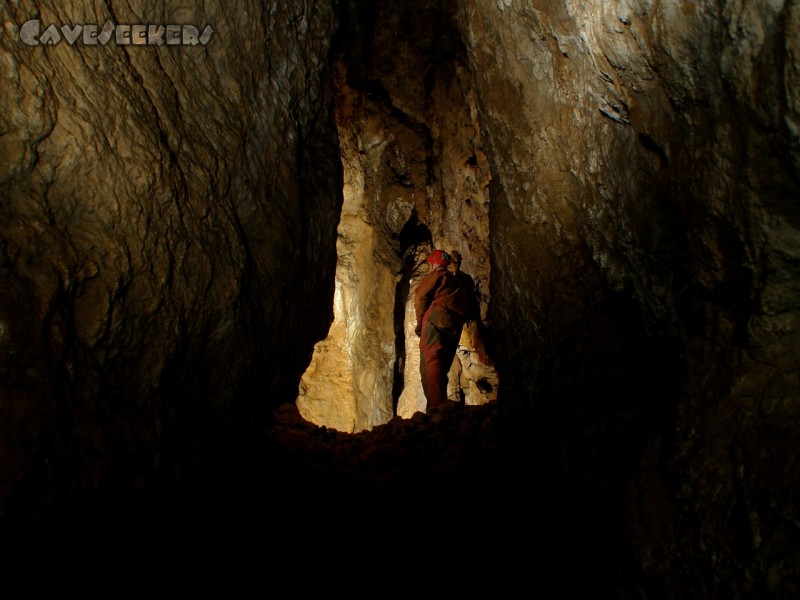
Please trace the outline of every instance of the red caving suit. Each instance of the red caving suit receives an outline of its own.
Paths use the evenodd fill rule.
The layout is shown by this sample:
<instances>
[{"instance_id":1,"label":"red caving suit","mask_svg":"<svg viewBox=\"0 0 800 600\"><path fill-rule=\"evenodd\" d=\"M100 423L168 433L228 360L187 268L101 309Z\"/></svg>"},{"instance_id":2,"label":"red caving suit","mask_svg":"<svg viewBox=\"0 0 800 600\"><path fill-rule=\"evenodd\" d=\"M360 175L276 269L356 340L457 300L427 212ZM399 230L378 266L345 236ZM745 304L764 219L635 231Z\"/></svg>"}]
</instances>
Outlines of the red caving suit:
<instances>
[{"instance_id":1,"label":"red caving suit","mask_svg":"<svg viewBox=\"0 0 800 600\"><path fill-rule=\"evenodd\" d=\"M456 352L464 323L470 311L470 300L468 291L464 288L459 279L443 266L438 266L433 270L424 276L415 291L415 309L417 321L417 331L420 337L420 370L423 388L427 401L427 408L439 407L447 398L447 388L448 374Z\"/></svg>"}]
</instances>

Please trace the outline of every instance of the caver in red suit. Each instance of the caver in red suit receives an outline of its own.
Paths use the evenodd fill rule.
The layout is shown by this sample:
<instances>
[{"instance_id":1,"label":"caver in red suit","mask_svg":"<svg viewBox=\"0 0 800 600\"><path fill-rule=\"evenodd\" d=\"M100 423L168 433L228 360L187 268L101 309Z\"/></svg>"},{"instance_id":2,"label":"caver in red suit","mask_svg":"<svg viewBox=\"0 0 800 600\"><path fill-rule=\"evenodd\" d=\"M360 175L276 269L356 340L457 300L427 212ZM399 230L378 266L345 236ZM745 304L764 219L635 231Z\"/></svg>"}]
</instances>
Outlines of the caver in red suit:
<instances>
[{"instance_id":1,"label":"caver in red suit","mask_svg":"<svg viewBox=\"0 0 800 600\"><path fill-rule=\"evenodd\" d=\"M418 284L415 293L415 309L417 321L416 333L420 338L420 372L428 409L440 406L447 398L447 386L448 374L456 352L464 323L470 311L470 298L460 279L447 269L452 259L449 254L441 250L434 250L428 258L429 271Z\"/></svg>"}]
</instances>

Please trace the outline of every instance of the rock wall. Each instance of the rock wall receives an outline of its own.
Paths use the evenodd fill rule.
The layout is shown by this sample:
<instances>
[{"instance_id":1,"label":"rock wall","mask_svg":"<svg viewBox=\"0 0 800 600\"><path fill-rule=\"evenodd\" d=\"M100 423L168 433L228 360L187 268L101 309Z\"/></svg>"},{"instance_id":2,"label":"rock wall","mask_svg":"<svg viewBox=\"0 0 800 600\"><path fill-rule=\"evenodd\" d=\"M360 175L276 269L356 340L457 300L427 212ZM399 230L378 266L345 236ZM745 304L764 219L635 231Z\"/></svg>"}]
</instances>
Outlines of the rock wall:
<instances>
[{"instance_id":1,"label":"rock wall","mask_svg":"<svg viewBox=\"0 0 800 600\"><path fill-rule=\"evenodd\" d=\"M302 377L297 402L301 415L311 422L349 433L365 430L386 422L393 417L392 395L395 360L395 338L394 315L396 278L399 262L396 245L390 232L399 233L412 206L405 199L392 197L386 205L392 183L386 181L383 163L387 154L401 152L379 117L365 115L359 95L346 84L345 65L337 63L337 120L344 173L344 202L338 228L336 286L333 323L326 339L316 345L310 365ZM353 110L364 119L353 118Z\"/></svg>"},{"instance_id":2,"label":"rock wall","mask_svg":"<svg viewBox=\"0 0 800 600\"><path fill-rule=\"evenodd\" d=\"M800 6L779 0L572 2L516 0L387 2L197 3L174 9L157 2L0 3L0 133L0 537L40 546L50 520L82 525L81 514L102 525L105 510L123 511L164 486L178 486L215 461L224 440L260 429L276 404L294 401L300 384L299 408L336 428L355 432L422 409L408 300L429 247L460 251L480 294L495 368L481 359L469 330L458 354L465 400L477 404L497 398L497 419L488 432L517 430L540 470L507 489L540 487L569 518L569 551L632 597L791 597L798 589L798 467L800 463L799 282ZM213 36L195 46L25 45L19 28L35 16L43 25L129 23L212 25ZM312 362L312 345L329 333L342 339L316 347L331 363Z\"/></svg>"},{"instance_id":3,"label":"rock wall","mask_svg":"<svg viewBox=\"0 0 800 600\"><path fill-rule=\"evenodd\" d=\"M480 132L465 54L455 22L455 3L383 2L373 7L366 3L346 4L337 47L337 120L345 174L344 207L339 227L337 281L341 284L343 304L326 341L318 344L308 371L303 376L297 403L302 415L310 421L343 431L361 431L386 422L396 414L406 419L427 406L420 384L418 338L414 333L413 291L420 276L426 273L424 261L432 246L463 254L462 270L475 280L485 322L490 299L488 160L481 150ZM452 395L470 404L483 404L496 399L498 376L489 358L478 351L478 327L476 323L466 329L452 373Z\"/></svg>"},{"instance_id":4,"label":"rock wall","mask_svg":"<svg viewBox=\"0 0 800 600\"><path fill-rule=\"evenodd\" d=\"M332 89L327 54L337 18L330 2L240 2L234 11L224 2L187 3L175 8L161 2L64 2L0 3L1 131L0 224L0 514L24 530L25 515L67 512L84 497L101 504L114 494L126 498L183 480L191 470L214 459L220 446L213 441L269 418L271 406L292 399L313 343L324 336L331 319L336 231L341 201L341 166L331 100ZM147 46L84 43L29 46L20 41L20 26L36 17L43 31L50 24L175 24L214 28L206 44Z\"/></svg>"},{"instance_id":5,"label":"rock wall","mask_svg":"<svg viewBox=\"0 0 800 600\"><path fill-rule=\"evenodd\" d=\"M627 549L651 592L669 596L727 594L749 589L781 594L797 584L797 553L784 543L798 540L798 439L800 435L798 245L798 4L791 2L558 2L462 0L459 13L492 174L491 192L492 320L496 330L502 401L538 425L543 455L553 458L555 479L576 496L575 515L586 520L586 539L604 540L597 553L615 545L626 526L634 545Z\"/></svg>"}]
</instances>

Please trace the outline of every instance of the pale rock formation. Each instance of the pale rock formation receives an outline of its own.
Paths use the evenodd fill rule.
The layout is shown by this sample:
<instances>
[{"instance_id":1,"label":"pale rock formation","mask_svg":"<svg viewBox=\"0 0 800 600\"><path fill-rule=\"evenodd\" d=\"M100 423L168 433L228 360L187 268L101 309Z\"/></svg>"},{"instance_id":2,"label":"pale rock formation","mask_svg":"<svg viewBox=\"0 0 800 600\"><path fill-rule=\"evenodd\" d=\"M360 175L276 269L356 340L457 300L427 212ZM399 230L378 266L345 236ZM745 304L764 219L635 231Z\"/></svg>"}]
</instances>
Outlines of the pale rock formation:
<instances>
[{"instance_id":1,"label":"pale rock formation","mask_svg":"<svg viewBox=\"0 0 800 600\"><path fill-rule=\"evenodd\" d=\"M349 42L338 66L337 120L345 174L345 202L339 227L337 278L351 307L344 326L335 322L326 340L319 343L301 384L298 403L301 414L312 422L343 431L359 431L387 422L394 414L407 418L427 408L419 375L419 352L412 293L420 277L425 274L424 259L432 247L459 251L464 257L462 269L475 280L485 322L490 301L489 218L489 162L481 149L480 130L468 70L458 57L444 64L427 64L431 52L460 52L457 38L437 38L443 27L453 36L455 29L445 9L429 6L420 14L415 6L403 7L388 4L377 7L375 32ZM497 397L498 376L493 365L475 352L474 326L466 328L452 374L452 397L472 405L488 403ZM364 66L353 53L358 43L370 44L373 62ZM410 242L403 239L405 227L425 228L428 237ZM402 323L392 325L397 313L402 315ZM356 391L355 381L369 382ZM341 339L342 333L353 331L352 337Z\"/></svg>"},{"instance_id":2,"label":"pale rock formation","mask_svg":"<svg viewBox=\"0 0 800 600\"><path fill-rule=\"evenodd\" d=\"M356 129L356 123L342 121L339 131L344 167L344 202L338 228L336 286L333 323L326 339L316 345L311 363L302 378L297 403L302 416L312 422L346 432L361 431L386 422L393 416L392 397L395 350L393 317L397 262L392 252L385 251L386 242L382 227L374 225L385 219L387 227L401 228L405 220L392 218L388 211L375 210L373 176L380 168L385 148L392 147L391 140L383 137L384 132L369 120ZM394 207L400 211L405 210L401 202Z\"/></svg>"}]
</instances>

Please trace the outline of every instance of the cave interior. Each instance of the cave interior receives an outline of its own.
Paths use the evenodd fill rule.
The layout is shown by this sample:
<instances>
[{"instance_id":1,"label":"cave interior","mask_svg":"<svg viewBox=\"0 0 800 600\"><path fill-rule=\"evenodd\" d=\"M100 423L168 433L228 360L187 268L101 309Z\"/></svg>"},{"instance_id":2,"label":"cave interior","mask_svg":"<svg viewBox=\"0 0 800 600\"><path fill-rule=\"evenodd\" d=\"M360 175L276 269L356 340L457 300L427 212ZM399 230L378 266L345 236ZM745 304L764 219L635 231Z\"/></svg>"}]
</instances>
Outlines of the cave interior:
<instances>
[{"instance_id":1,"label":"cave interior","mask_svg":"<svg viewBox=\"0 0 800 600\"><path fill-rule=\"evenodd\" d=\"M622 598L793 598L800 587L800 4L769 0L587 3L527 0L329 0L160 3L155 1L2 3L0 126L0 535L8 572L67 567L72 570L243 567L327 574L326 579L419 569L453 590L488 581L494 590L553 589ZM458 251L479 299L481 320L466 326L451 373L452 402L439 411L426 411L411 298L429 251ZM19 28L35 18L43 24L172 23L214 27L207 42L170 46L93 42L23 43Z\"/></svg>"}]
</instances>

